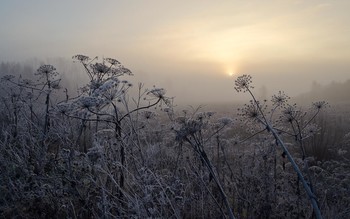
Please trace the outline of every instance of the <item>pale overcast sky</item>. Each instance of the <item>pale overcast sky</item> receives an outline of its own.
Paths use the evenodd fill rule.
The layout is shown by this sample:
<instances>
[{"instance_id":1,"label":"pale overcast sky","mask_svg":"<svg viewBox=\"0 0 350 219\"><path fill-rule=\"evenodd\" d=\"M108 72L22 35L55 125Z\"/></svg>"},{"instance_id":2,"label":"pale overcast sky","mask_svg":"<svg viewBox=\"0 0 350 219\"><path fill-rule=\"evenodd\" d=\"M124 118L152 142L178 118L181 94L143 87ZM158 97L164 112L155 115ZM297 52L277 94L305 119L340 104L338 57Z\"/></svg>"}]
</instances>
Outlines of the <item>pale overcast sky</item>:
<instances>
[{"instance_id":1,"label":"pale overcast sky","mask_svg":"<svg viewBox=\"0 0 350 219\"><path fill-rule=\"evenodd\" d=\"M281 1L274 0L254 1L224 0L220 1L196 0L183 1L149 0L108 0L95 1L89 0L62 0L58 1L40 0L1 0L0 15L0 61L28 60L35 57L41 59L60 57L69 59L76 54L83 54L93 57L97 55L116 58L135 73L135 80L143 81L150 86L154 84L166 88L170 96L176 96L179 101L192 102L228 101L238 97L233 88L234 76L240 74L251 74L258 90L264 84L270 92L283 90L293 95L306 91L313 81L325 83L350 79L350 1L335 0L331 1L313 0L303 1L299 0Z\"/></svg>"}]
</instances>

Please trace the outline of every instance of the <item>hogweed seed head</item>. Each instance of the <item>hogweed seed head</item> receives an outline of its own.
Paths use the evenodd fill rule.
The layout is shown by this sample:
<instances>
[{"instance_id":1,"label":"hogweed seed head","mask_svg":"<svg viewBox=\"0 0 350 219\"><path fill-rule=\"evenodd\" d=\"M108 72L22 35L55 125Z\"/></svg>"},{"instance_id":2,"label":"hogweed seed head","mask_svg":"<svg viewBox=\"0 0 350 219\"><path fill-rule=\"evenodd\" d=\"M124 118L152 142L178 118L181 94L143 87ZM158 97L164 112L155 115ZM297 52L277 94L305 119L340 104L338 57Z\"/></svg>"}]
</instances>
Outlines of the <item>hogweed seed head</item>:
<instances>
[{"instance_id":1,"label":"hogweed seed head","mask_svg":"<svg viewBox=\"0 0 350 219\"><path fill-rule=\"evenodd\" d=\"M233 120L232 119L227 117L223 117L223 118L218 119L218 122L223 125L225 126L229 125L233 123Z\"/></svg>"},{"instance_id":2,"label":"hogweed seed head","mask_svg":"<svg viewBox=\"0 0 350 219\"><path fill-rule=\"evenodd\" d=\"M202 121L194 119L189 119L182 123L179 128L174 127L174 131L176 132L176 141L183 141L187 136L192 135L193 135L198 132L204 127L204 123Z\"/></svg>"},{"instance_id":3,"label":"hogweed seed head","mask_svg":"<svg viewBox=\"0 0 350 219\"><path fill-rule=\"evenodd\" d=\"M104 64L102 63L94 63L96 64L92 64L91 67L95 73L102 74L104 74L108 72L110 68Z\"/></svg>"},{"instance_id":4,"label":"hogweed seed head","mask_svg":"<svg viewBox=\"0 0 350 219\"><path fill-rule=\"evenodd\" d=\"M320 110L325 108L329 106L327 102L323 101L318 101L313 103L312 104L313 108L317 110Z\"/></svg>"},{"instance_id":5,"label":"hogweed seed head","mask_svg":"<svg viewBox=\"0 0 350 219\"><path fill-rule=\"evenodd\" d=\"M241 91L245 92L249 90L250 89L254 88L255 87L251 86L252 81L252 77L249 75L244 74L244 75L238 77L235 81L235 87L234 87L237 92L241 92Z\"/></svg>"},{"instance_id":6,"label":"hogweed seed head","mask_svg":"<svg viewBox=\"0 0 350 219\"><path fill-rule=\"evenodd\" d=\"M299 109L297 109L297 105L296 104L290 105L289 104L283 108L282 112L281 117L280 116L282 122L293 123L291 122L296 121L302 118L305 114Z\"/></svg>"},{"instance_id":7,"label":"hogweed seed head","mask_svg":"<svg viewBox=\"0 0 350 219\"><path fill-rule=\"evenodd\" d=\"M31 80L27 79L23 79L22 84L28 86L33 84L33 82Z\"/></svg>"},{"instance_id":8,"label":"hogweed seed head","mask_svg":"<svg viewBox=\"0 0 350 219\"><path fill-rule=\"evenodd\" d=\"M107 58L104 60L113 65L120 65L121 64L118 60L111 58Z\"/></svg>"},{"instance_id":9,"label":"hogweed seed head","mask_svg":"<svg viewBox=\"0 0 350 219\"><path fill-rule=\"evenodd\" d=\"M250 121L257 122L255 121L260 121L261 115L260 109L262 111L267 107L262 105L261 104L258 100L255 104L255 102L251 100L250 103L251 104L244 104L243 108L239 109L238 108L239 112L238 115Z\"/></svg>"},{"instance_id":10,"label":"hogweed seed head","mask_svg":"<svg viewBox=\"0 0 350 219\"><path fill-rule=\"evenodd\" d=\"M165 96L164 96L166 92L165 89L161 88L155 88L151 90L148 92L148 94L158 98L160 99L164 99Z\"/></svg>"},{"instance_id":11,"label":"hogweed seed head","mask_svg":"<svg viewBox=\"0 0 350 219\"><path fill-rule=\"evenodd\" d=\"M309 137L311 137L317 134L319 134L317 133L321 130L320 127L316 124L313 123L309 124L304 128L302 133L304 137L304 138Z\"/></svg>"},{"instance_id":12,"label":"hogweed seed head","mask_svg":"<svg viewBox=\"0 0 350 219\"><path fill-rule=\"evenodd\" d=\"M273 105L278 106L282 106L286 104L290 98L290 97L286 95L283 91L279 91L278 94L272 96L272 100L271 100L273 104Z\"/></svg>"},{"instance_id":13,"label":"hogweed seed head","mask_svg":"<svg viewBox=\"0 0 350 219\"><path fill-rule=\"evenodd\" d=\"M157 114L155 112L149 111L144 111L140 114L142 114L143 118L147 120L155 118Z\"/></svg>"},{"instance_id":14,"label":"hogweed seed head","mask_svg":"<svg viewBox=\"0 0 350 219\"><path fill-rule=\"evenodd\" d=\"M53 77L58 75L58 72L56 72L56 68L55 68L51 65L44 65L40 66L37 70L37 73L34 75L41 75L41 76L45 75Z\"/></svg>"},{"instance_id":15,"label":"hogweed seed head","mask_svg":"<svg viewBox=\"0 0 350 219\"><path fill-rule=\"evenodd\" d=\"M87 56L78 54L78 55L73 56L72 59L75 59L81 62L86 62L90 60L91 59Z\"/></svg>"},{"instance_id":16,"label":"hogweed seed head","mask_svg":"<svg viewBox=\"0 0 350 219\"><path fill-rule=\"evenodd\" d=\"M123 75L133 75L132 71L129 69L122 66L117 70Z\"/></svg>"}]
</instances>

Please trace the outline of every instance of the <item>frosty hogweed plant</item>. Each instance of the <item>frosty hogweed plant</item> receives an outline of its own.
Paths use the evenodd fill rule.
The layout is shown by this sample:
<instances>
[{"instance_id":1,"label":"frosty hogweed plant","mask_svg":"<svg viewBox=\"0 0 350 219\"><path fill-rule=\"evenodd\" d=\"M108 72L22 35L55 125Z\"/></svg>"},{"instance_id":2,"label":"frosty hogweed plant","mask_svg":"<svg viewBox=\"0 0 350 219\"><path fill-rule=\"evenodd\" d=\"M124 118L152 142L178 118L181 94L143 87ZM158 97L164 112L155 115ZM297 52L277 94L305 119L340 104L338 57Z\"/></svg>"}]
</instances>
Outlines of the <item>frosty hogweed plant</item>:
<instances>
[{"instance_id":1,"label":"frosty hogweed plant","mask_svg":"<svg viewBox=\"0 0 350 219\"><path fill-rule=\"evenodd\" d=\"M252 77L249 75L243 75L238 77L235 81L235 87L234 87L237 92L248 92L252 98L251 103L242 108L242 113L240 114L243 118L250 119L259 124L263 125L263 129L271 133L275 139L277 144L282 148L283 154L287 157L294 169L302 183L307 194L312 204L315 214L318 219L322 217L317 201L312 189L308 183L305 179L294 159L288 150L284 142L281 138L280 134L281 130L277 131L273 123L272 119L274 111L273 109L269 120L266 113L264 113L265 108L256 98L252 91L253 87L251 84L252 82ZM313 117L303 126L300 125L300 119L304 118L305 114L298 110L297 110L295 106L288 105L284 108L283 115L292 126L294 131L296 128L292 125L296 124L297 130L294 135L295 135L297 140L299 139L299 142L304 155L304 149L302 143L302 132L305 128L315 117L319 111L317 111ZM280 92L272 97L272 102L276 109L285 106L289 97L282 92ZM313 105L320 110L324 106L324 102L317 102L318 103ZM260 131L256 133L260 133Z\"/></svg>"}]
</instances>

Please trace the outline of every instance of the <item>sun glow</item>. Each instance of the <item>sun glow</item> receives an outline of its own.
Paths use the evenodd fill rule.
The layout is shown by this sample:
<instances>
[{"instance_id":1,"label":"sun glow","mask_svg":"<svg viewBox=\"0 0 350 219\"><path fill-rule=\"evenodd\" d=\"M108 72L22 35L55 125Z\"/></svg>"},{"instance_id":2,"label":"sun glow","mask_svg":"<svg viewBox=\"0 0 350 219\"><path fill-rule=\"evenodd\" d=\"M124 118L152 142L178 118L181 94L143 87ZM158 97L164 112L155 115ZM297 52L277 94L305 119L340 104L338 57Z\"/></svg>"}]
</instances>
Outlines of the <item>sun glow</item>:
<instances>
[{"instance_id":1,"label":"sun glow","mask_svg":"<svg viewBox=\"0 0 350 219\"><path fill-rule=\"evenodd\" d=\"M237 71L237 69L230 66L231 67L226 67L224 71L227 76L231 77L235 75Z\"/></svg>"},{"instance_id":2,"label":"sun glow","mask_svg":"<svg viewBox=\"0 0 350 219\"><path fill-rule=\"evenodd\" d=\"M215 63L225 67L223 68L232 67L232 63L237 65L253 60L257 60L261 61L270 57L274 57L280 50L296 51L288 47L290 44L290 36L280 31L276 31L276 25L278 26L275 21L253 24L255 25L237 26L224 25L222 28L215 29L215 27L201 21L187 22L185 24L181 22L157 34L160 43L162 43L161 48L167 47L170 55L197 61ZM227 75L232 75L237 72L236 69L229 70L225 69L222 72ZM274 50L270 48L283 48Z\"/></svg>"}]
</instances>

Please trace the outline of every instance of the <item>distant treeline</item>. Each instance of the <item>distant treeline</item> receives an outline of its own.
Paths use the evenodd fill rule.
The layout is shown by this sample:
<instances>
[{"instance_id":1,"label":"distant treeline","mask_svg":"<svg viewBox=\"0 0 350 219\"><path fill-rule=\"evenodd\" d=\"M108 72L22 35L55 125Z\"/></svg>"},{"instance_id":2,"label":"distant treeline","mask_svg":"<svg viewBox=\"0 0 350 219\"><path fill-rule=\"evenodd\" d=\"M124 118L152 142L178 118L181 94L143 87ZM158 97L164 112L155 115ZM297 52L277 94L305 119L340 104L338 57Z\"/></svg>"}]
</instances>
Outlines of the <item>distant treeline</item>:
<instances>
[{"instance_id":1,"label":"distant treeline","mask_svg":"<svg viewBox=\"0 0 350 219\"><path fill-rule=\"evenodd\" d=\"M60 77L62 80L60 84L63 89L60 93L63 93L63 90L67 88L68 91L71 95L76 93L78 88L83 85L89 81L84 78L84 72L73 61L62 58L55 58L44 61L33 58L29 60L21 62L10 62L0 61L0 78L6 75L13 75L17 77L24 79L36 80L35 74L37 70L41 65L48 64L53 65L60 74Z\"/></svg>"},{"instance_id":2,"label":"distant treeline","mask_svg":"<svg viewBox=\"0 0 350 219\"><path fill-rule=\"evenodd\" d=\"M33 68L33 66L29 64L22 64L18 62L1 62L0 67L0 76L9 75L9 74L14 75L29 75L34 73L35 71Z\"/></svg>"},{"instance_id":3,"label":"distant treeline","mask_svg":"<svg viewBox=\"0 0 350 219\"><path fill-rule=\"evenodd\" d=\"M316 82L313 82L310 92L302 94L297 97L296 98L297 102L306 103L308 102L317 100L321 98L331 103L345 103L350 102L350 95L349 97L350 89L350 79L346 80L348 81L342 82L330 82L332 83L326 85L322 85Z\"/></svg>"}]
</instances>

